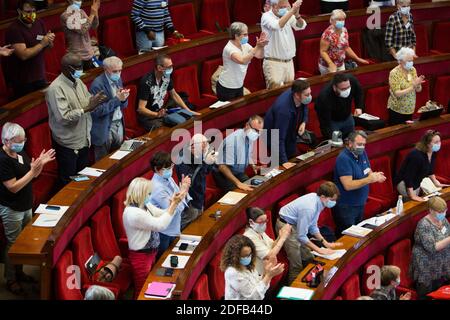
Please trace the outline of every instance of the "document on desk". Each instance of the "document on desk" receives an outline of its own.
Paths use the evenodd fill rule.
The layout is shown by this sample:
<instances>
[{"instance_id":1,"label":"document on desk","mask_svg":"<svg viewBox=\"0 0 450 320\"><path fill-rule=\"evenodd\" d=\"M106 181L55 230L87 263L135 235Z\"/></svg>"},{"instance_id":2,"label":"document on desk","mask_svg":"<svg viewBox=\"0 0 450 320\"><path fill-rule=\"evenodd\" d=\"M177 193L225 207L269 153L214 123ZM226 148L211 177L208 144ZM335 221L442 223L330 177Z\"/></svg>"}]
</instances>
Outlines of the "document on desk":
<instances>
[{"instance_id":1,"label":"document on desk","mask_svg":"<svg viewBox=\"0 0 450 320\"><path fill-rule=\"evenodd\" d=\"M327 255L320 254L314 251L312 251L313 254L319 257L321 257L328 260L335 260L341 258L346 252L346 250L344 249L340 249L338 250L334 250L334 253Z\"/></svg>"},{"instance_id":2,"label":"document on desk","mask_svg":"<svg viewBox=\"0 0 450 320\"><path fill-rule=\"evenodd\" d=\"M59 221L69 207L67 206L59 206L53 205L41 204L35 212L40 214L39 215L32 225L36 227L54 227Z\"/></svg>"},{"instance_id":3,"label":"document on desk","mask_svg":"<svg viewBox=\"0 0 450 320\"><path fill-rule=\"evenodd\" d=\"M224 106L230 103L229 101L218 101L208 107L211 109L216 109Z\"/></svg>"},{"instance_id":4,"label":"document on desk","mask_svg":"<svg viewBox=\"0 0 450 320\"><path fill-rule=\"evenodd\" d=\"M110 159L116 160L120 160L129 154L132 151L125 151L119 150L117 151L113 154L110 156Z\"/></svg>"},{"instance_id":5,"label":"document on desk","mask_svg":"<svg viewBox=\"0 0 450 320\"><path fill-rule=\"evenodd\" d=\"M90 176L97 177L101 176L106 170L102 169L95 168L89 167L87 167L85 168L79 172L78 173L78 174Z\"/></svg>"},{"instance_id":6,"label":"document on desk","mask_svg":"<svg viewBox=\"0 0 450 320\"><path fill-rule=\"evenodd\" d=\"M381 226L381 225L395 217L396 215L392 213L388 213L390 214L382 215L384 216L373 217L365 220L359 223L357 226L362 227L367 224L370 225L377 226L375 227Z\"/></svg>"},{"instance_id":7,"label":"document on desk","mask_svg":"<svg viewBox=\"0 0 450 320\"><path fill-rule=\"evenodd\" d=\"M200 242L202 237L200 236L190 235L186 235L180 234L180 239L175 246L172 251L173 252L179 252L189 254L193 253L193 252ZM187 244L187 248L184 250L180 250L180 246L183 244Z\"/></svg>"},{"instance_id":8,"label":"document on desk","mask_svg":"<svg viewBox=\"0 0 450 320\"><path fill-rule=\"evenodd\" d=\"M65 213L68 210L69 206L50 205L46 204L40 204L36 210L35 209L35 213L43 214L56 215L61 215Z\"/></svg>"},{"instance_id":9,"label":"document on desk","mask_svg":"<svg viewBox=\"0 0 450 320\"><path fill-rule=\"evenodd\" d=\"M314 293L314 290L309 289L299 288L285 286L283 287L282 287L277 296L278 299L301 300L310 300Z\"/></svg>"},{"instance_id":10,"label":"document on desk","mask_svg":"<svg viewBox=\"0 0 450 320\"><path fill-rule=\"evenodd\" d=\"M342 234L348 235L353 237L362 238L366 236L371 232L372 232L372 229L359 226L355 225L353 225L342 232Z\"/></svg>"},{"instance_id":11,"label":"document on desk","mask_svg":"<svg viewBox=\"0 0 450 320\"><path fill-rule=\"evenodd\" d=\"M221 204L230 205L234 205L236 204L244 198L247 194L243 193L230 191L221 198L218 202Z\"/></svg>"}]
</instances>

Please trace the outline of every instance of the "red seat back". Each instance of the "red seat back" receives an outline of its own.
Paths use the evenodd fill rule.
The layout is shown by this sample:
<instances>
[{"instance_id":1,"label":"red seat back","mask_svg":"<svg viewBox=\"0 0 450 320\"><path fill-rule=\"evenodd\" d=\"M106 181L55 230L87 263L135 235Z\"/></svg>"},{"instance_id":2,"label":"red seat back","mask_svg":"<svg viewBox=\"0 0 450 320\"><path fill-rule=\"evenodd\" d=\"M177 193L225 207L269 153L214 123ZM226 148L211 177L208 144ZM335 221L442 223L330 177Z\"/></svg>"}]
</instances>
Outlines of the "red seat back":
<instances>
[{"instance_id":1,"label":"red seat back","mask_svg":"<svg viewBox=\"0 0 450 320\"><path fill-rule=\"evenodd\" d=\"M234 1L233 12L233 21L239 21L244 23L249 26L254 25L260 22L262 13L262 4L261 0L247 0L243 1Z\"/></svg>"},{"instance_id":2,"label":"red seat back","mask_svg":"<svg viewBox=\"0 0 450 320\"><path fill-rule=\"evenodd\" d=\"M25 145L27 153L30 157L38 158L43 149L48 150L52 148L51 134L48 122L45 122L40 124L29 129L27 135L27 142ZM46 164L43 169L43 172L45 172L57 174L57 161L55 160Z\"/></svg>"},{"instance_id":3,"label":"red seat back","mask_svg":"<svg viewBox=\"0 0 450 320\"><path fill-rule=\"evenodd\" d=\"M195 16L194 7L192 3L184 3L177 5L169 6L169 10L171 15L172 21L176 29L181 33L186 36L186 35L193 34L197 32L197 25Z\"/></svg>"},{"instance_id":4,"label":"red seat back","mask_svg":"<svg viewBox=\"0 0 450 320\"><path fill-rule=\"evenodd\" d=\"M192 299L195 300L211 300L210 293L209 295L208 276L205 274L201 274L194 286L192 290Z\"/></svg>"},{"instance_id":5,"label":"red seat back","mask_svg":"<svg viewBox=\"0 0 450 320\"><path fill-rule=\"evenodd\" d=\"M366 93L365 102L366 109L364 110L369 114L374 115L387 122L389 118L389 113L387 108L387 104L389 96L389 86L382 86L368 89Z\"/></svg>"},{"instance_id":6,"label":"red seat back","mask_svg":"<svg viewBox=\"0 0 450 320\"><path fill-rule=\"evenodd\" d=\"M214 300L220 300L224 297L225 291L225 285L224 272L220 268L220 264L222 253L222 249L218 251L218 252L210 262L208 268L208 279L211 298Z\"/></svg>"},{"instance_id":7,"label":"red seat back","mask_svg":"<svg viewBox=\"0 0 450 320\"><path fill-rule=\"evenodd\" d=\"M434 91L433 96L435 101L441 104L442 104L446 109L450 100L450 75L444 75L446 76L441 76L437 77L434 86Z\"/></svg>"},{"instance_id":8,"label":"red seat back","mask_svg":"<svg viewBox=\"0 0 450 320\"><path fill-rule=\"evenodd\" d=\"M185 67L180 68L174 71L173 79L174 87L178 93L181 92L185 92L189 95L189 99L192 100L199 99L200 97L198 77L197 65L190 65Z\"/></svg>"},{"instance_id":9,"label":"red seat back","mask_svg":"<svg viewBox=\"0 0 450 320\"><path fill-rule=\"evenodd\" d=\"M346 282L342 285L341 290L341 295L343 300L355 300L361 296L360 287L360 283L358 275L354 274L348 278Z\"/></svg>"},{"instance_id":10,"label":"red seat back","mask_svg":"<svg viewBox=\"0 0 450 320\"><path fill-rule=\"evenodd\" d=\"M428 33L428 32L427 28L425 24L416 24L414 25L414 29L416 36L416 53L419 57L421 56L425 56L429 54Z\"/></svg>"},{"instance_id":11,"label":"red seat back","mask_svg":"<svg viewBox=\"0 0 450 320\"><path fill-rule=\"evenodd\" d=\"M371 165L372 171L377 172L383 172L386 177L386 181L383 183L374 183L369 185L370 189L370 195L376 196L380 196L380 197L389 199L393 204L396 198L396 194L393 187L391 166L390 161L391 161L389 156L381 156L381 157L374 159L370 161Z\"/></svg>"},{"instance_id":12,"label":"red seat back","mask_svg":"<svg viewBox=\"0 0 450 320\"><path fill-rule=\"evenodd\" d=\"M306 126L308 130L312 131L320 141L321 137L322 139L322 134L320 128L320 123L317 114L315 110L315 104L311 102L308 106L308 121Z\"/></svg>"},{"instance_id":13,"label":"red seat back","mask_svg":"<svg viewBox=\"0 0 450 320\"><path fill-rule=\"evenodd\" d=\"M394 265L400 268L401 272L400 278L401 282L400 284L402 287L411 288L413 283L412 279L408 276L409 266L410 264L412 251L410 239L404 239L394 244L389 248L387 252L386 263L388 265Z\"/></svg>"},{"instance_id":14,"label":"red seat back","mask_svg":"<svg viewBox=\"0 0 450 320\"><path fill-rule=\"evenodd\" d=\"M230 26L230 15L227 0L203 0L201 8L201 23L202 29L210 31L215 33L219 32L216 26L217 23L223 31Z\"/></svg>"},{"instance_id":15,"label":"red seat back","mask_svg":"<svg viewBox=\"0 0 450 320\"><path fill-rule=\"evenodd\" d=\"M265 89L266 86L262 67L262 60L258 59L253 59L248 68L246 77L244 82L244 86L252 92L255 92L260 90Z\"/></svg>"},{"instance_id":16,"label":"red seat back","mask_svg":"<svg viewBox=\"0 0 450 320\"><path fill-rule=\"evenodd\" d=\"M433 39L433 48L436 50L447 53L450 52L450 41L448 41L448 36L450 32L450 22L439 22L434 25Z\"/></svg>"},{"instance_id":17,"label":"red seat back","mask_svg":"<svg viewBox=\"0 0 450 320\"><path fill-rule=\"evenodd\" d=\"M81 276L81 280L82 286L91 282L87 271L85 267L85 264L94 253L94 250L92 244L91 232L90 228L86 226L81 229L77 234L72 241L72 247L73 251L74 263L79 266Z\"/></svg>"},{"instance_id":18,"label":"red seat back","mask_svg":"<svg viewBox=\"0 0 450 320\"><path fill-rule=\"evenodd\" d=\"M362 45L361 34L360 32L351 32L353 33L349 33L349 45L358 57L362 57L363 55Z\"/></svg>"},{"instance_id":19,"label":"red seat back","mask_svg":"<svg viewBox=\"0 0 450 320\"><path fill-rule=\"evenodd\" d=\"M374 273L373 270L368 270L372 266L376 266L380 269L384 264L384 256L382 255L377 255L371 259L363 266L362 283L362 289L363 295L370 295L371 293L374 289L373 287L376 283L370 280L371 279L372 279L374 274L377 275L377 273ZM370 284L372 286L369 288Z\"/></svg>"},{"instance_id":20,"label":"red seat back","mask_svg":"<svg viewBox=\"0 0 450 320\"><path fill-rule=\"evenodd\" d=\"M130 24L130 20L129 16L122 16L113 18L106 19L103 23L103 42L106 46L112 48L116 55L122 58L128 57L134 55L136 51L133 44L133 39Z\"/></svg>"},{"instance_id":21,"label":"red seat back","mask_svg":"<svg viewBox=\"0 0 450 320\"><path fill-rule=\"evenodd\" d=\"M275 240L276 238L273 226L273 219L271 210L265 210L265 213L267 217L267 225L265 233L272 239Z\"/></svg>"},{"instance_id":22,"label":"red seat back","mask_svg":"<svg viewBox=\"0 0 450 320\"><path fill-rule=\"evenodd\" d=\"M305 1L302 3L301 10L301 14L304 15L312 16L314 15L318 15L321 13L320 10L320 1ZM291 5L295 2L294 0L290 0Z\"/></svg>"},{"instance_id":23,"label":"red seat back","mask_svg":"<svg viewBox=\"0 0 450 320\"><path fill-rule=\"evenodd\" d=\"M214 73L217 69L219 65L222 65L222 58L215 58L217 59L207 60L209 61L204 61L202 65L201 82L201 89L204 94L213 94L211 83L211 78Z\"/></svg>"},{"instance_id":24,"label":"red seat back","mask_svg":"<svg viewBox=\"0 0 450 320\"><path fill-rule=\"evenodd\" d=\"M83 300L83 296L80 289L82 284L76 283L75 270L71 269L74 265L72 251L66 250L60 257L54 268L55 276L55 291L56 299L61 300ZM73 287L69 287L68 284L73 285Z\"/></svg>"},{"instance_id":25,"label":"red seat back","mask_svg":"<svg viewBox=\"0 0 450 320\"><path fill-rule=\"evenodd\" d=\"M439 176L444 178L450 180L450 160L449 162L450 156L450 139L446 139L448 140L443 140L441 143L441 149L437 154L435 169L435 173Z\"/></svg>"},{"instance_id":26,"label":"red seat back","mask_svg":"<svg viewBox=\"0 0 450 320\"><path fill-rule=\"evenodd\" d=\"M127 186L113 196L111 213L112 211L112 222L114 229L115 234L117 239L123 238L127 238L125 230L123 224L123 214L125 207L124 202L126 198Z\"/></svg>"},{"instance_id":27,"label":"red seat back","mask_svg":"<svg viewBox=\"0 0 450 320\"><path fill-rule=\"evenodd\" d=\"M396 158L396 173L398 173L402 164L406 157L412 150L414 148L409 147L398 151Z\"/></svg>"},{"instance_id":28,"label":"red seat back","mask_svg":"<svg viewBox=\"0 0 450 320\"><path fill-rule=\"evenodd\" d=\"M320 38L314 38L312 39L307 39L301 40L297 49L297 69L301 71L306 72L312 75L319 74L318 65L318 61L320 53L319 54L320 48Z\"/></svg>"},{"instance_id":29,"label":"red seat back","mask_svg":"<svg viewBox=\"0 0 450 320\"><path fill-rule=\"evenodd\" d=\"M332 212L330 208L325 208L321 213L318 220L318 225L319 227L326 226L332 229L333 230L335 230L335 225L334 220L332 216ZM325 180L320 180L306 187L306 193L318 192L317 191L318 189L321 184L325 182Z\"/></svg>"},{"instance_id":30,"label":"red seat back","mask_svg":"<svg viewBox=\"0 0 450 320\"><path fill-rule=\"evenodd\" d=\"M430 90L429 81L427 80L424 81L426 82L422 84L422 91L416 94L416 105L415 112L417 112L419 108L425 105L428 100L430 100Z\"/></svg>"},{"instance_id":31,"label":"red seat back","mask_svg":"<svg viewBox=\"0 0 450 320\"><path fill-rule=\"evenodd\" d=\"M353 10L365 8L365 1L363 0L349 0L349 10Z\"/></svg>"},{"instance_id":32,"label":"red seat back","mask_svg":"<svg viewBox=\"0 0 450 320\"><path fill-rule=\"evenodd\" d=\"M134 85L129 85L125 88L130 89L130 94L128 98L128 106L123 111L125 125L126 129L136 133L133 137L145 132L138 122L137 117L138 115L136 110L137 108L137 87Z\"/></svg>"},{"instance_id":33,"label":"red seat back","mask_svg":"<svg viewBox=\"0 0 450 320\"><path fill-rule=\"evenodd\" d=\"M95 250L100 256L104 260L108 261L112 260L116 256L120 256L120 250L116 239L114 233L111 221L110 210L109 206L104 206L93 216L91 220L92 236L93 243Z\"/></svg>"},{"instance_id":34,"label":"red seat back","mask_svg":"<svg viewBox=\"0 0 450 320\"><path fill-rule=\"evenodd\" d=\"M52 80L60 74L61 70L61 66L60 62L62 58L66 53L65 37L64 32L56 32L55 37L54 46L50 50L46 50L44 55L46 72L49 76L49 79Z\"/></svg>"}]
</instances>

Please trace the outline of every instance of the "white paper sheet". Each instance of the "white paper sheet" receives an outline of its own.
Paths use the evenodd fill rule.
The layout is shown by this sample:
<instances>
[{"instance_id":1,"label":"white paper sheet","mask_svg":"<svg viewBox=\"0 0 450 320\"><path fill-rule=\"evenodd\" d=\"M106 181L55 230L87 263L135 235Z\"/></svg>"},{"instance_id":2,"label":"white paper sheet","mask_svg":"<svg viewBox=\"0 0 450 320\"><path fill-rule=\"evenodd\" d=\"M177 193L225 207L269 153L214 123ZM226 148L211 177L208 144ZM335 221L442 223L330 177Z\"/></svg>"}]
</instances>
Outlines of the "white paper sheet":
<instances>
[{"instance_id":1,"label":"white paper sheet","mask_svg":"<svg viewBox=\"0 0 450 320\"><path fill-rule=\"evenodd\" d=\"M310 300L313 294L314 294L314 290L301 288L296 288L292 287L284 286L280 291L277 296L277 298L283 299L298 300Z\"/></svg>"},{"instance_id":2,"label":"white paper sheet","mask_svg":"<svg viewBox=\"0 0 450 320\"><path fill-rule=\"evenodd\" d=\"M94 168L91 167L87 167L85 168L79 172L77 173L80 174L90 176L97 177L101 176L106 170L102 169Z\"/></svg>"},{"instance_id":3,"label":"white paper sheet","mask_svg":"<svg viewBox=\"0 0 450 320\"><path fill-rule=\"evenodd\" d=\"M370 114L364 113L362 113L359 117L359 118L367 120L380 120L380 118L376 116Z\"/></svg>"},{"instance_id":4,"label":"white paper sheet","mask_svg":"<svg viewBox=\"0 0 450 320\"><path fill-rule=\"evenodd\" d=\"M244 193L230 191L221 198L218 202L222 204L229 205L234 205L236 204L246 196L246 194Z\"/></svg>"},{"instance_id":5,"label":"white paper sheet","mask_svg":"<svg viewBox=\"0 0 450 320\"><path fill-rule=\"evenodd\" d=\"M200 242L202 237L201 236L187 235L182 235L184 234L180 235L180 239L175 246L172 251L173 252L179 252L189 254L193 253L193 252ZM191 248L191 250L180 250L179 248L182 243L186 243L188 244L188 248Z\"/></svg>"},{"instance_id":6,"label":"white paper sheet","mask_svg":"<svg viewBox=\"0 0 450 320\"><path fill-rule=\"evenodd\" d=\"M365 220L356 225L361 227L366 224L370 224L372 225L379 226L390 220L396 216L395 214L391 213L381 216L375 217L373 217Z\"/></svg>"},{"instance_id":7,"label":"white paper sheet","mask_svg":"<svg viewBox=\"0 0 450 320\"><path fill-rule=\"evenodd\" d=\"M36 227L55 227L63 215L64 214L39 214L38 218L35 221L32 225Z\"/></svg>"},{"instance_id":8,"label":"white paper sheet","mask_svg":"<svg viewBox=\"0 0 450 320\"><path fill-rule=\"evenodd\" d=\"M312 251L313 254L319 257L321 257L325 259L331 260L335 260L341 258L346 252L346 250L344 249L340 249L338 250L333 250L336 251L332 254L328 255L323 255L318 253L314 251Z\"/></svg>"},{"instance_id":9,"label":"white paper sheet","mask_svg":"<svg viewBox=\"0 0 450 320\"><path fill-rule=\"evenodd\" d=\"M35 213L43 214L56 215L62 215L68 210L69 206L50 205L46 204L40 204L36 210ZM47 206L56 206L60 208L59 210L54 210L46 209Z\"/></svg>"},{"instance_id":10,"label":"white paper sheet","mask_svg":"<svg viewBox=\"0 0 450 320\"><path fill-rule=\"evenodd\" d=\"M175 267L172 267L170 263L170 258L175 255L173 255L169 255L164 262L163 261L162 267L168 268L179 269L183 269L186 265L190 257L191 256L188 256L176 255L178 258L178 266L174 268Z\"/></svg>"},{"instance_id":11,"label":"white paper sheet","mask_svg":"<svg viewBox=\"0 0 450 320\"><path fill-rule=\"evenodd\" d=\"M216 109L224 106L230 103L229 101L218 101L208 107L211 109Z\"/></svg>"},{"instance_id":12,"label":"white paper sheet","mask_svg":"<svg viewBox=\"0 0 450 320\"><path fill-rule=\"evenodd\" d=\"M125 151L119 150L117 151L109 157L111 158L109 159L120 160L126 156L131 152L129 151Z\"/></svg>"}]
</instances>

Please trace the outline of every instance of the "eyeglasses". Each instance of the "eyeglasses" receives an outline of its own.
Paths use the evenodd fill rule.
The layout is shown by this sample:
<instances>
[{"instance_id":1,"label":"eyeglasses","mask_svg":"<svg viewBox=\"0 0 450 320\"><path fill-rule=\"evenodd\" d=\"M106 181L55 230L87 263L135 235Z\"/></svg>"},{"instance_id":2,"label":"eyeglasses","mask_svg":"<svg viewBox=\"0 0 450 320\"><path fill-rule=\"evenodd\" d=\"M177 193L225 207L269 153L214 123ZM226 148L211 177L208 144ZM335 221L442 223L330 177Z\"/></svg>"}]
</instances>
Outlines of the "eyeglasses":
<instances>
[{"instance_id":1,"label":"eyeglasses","mask_svg":"<svg viewBox=\"0 0 450 320\"><path fill-rule=\"evenodd\" d=\"M252 126L251 123L248 123L249 127L254 130L259 134L261 134L262 130L263 129L257 129Z\"/></svg>"}]
</instances>

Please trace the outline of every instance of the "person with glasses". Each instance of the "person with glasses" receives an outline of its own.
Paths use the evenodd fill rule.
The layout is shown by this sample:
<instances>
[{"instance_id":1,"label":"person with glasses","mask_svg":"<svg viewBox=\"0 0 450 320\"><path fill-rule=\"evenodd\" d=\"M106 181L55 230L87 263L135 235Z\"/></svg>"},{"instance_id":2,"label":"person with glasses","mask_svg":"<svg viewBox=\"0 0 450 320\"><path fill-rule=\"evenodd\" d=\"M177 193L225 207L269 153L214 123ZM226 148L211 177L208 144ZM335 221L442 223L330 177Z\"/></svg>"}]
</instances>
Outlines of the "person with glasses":
<instances>
[{"instance_id":1,"label":"person with glasses","mask_svg":"<svg viewBox=\"0 0 450 320\"><path fill-rule=\"evenodd\" d=\"M19 98L31 92L45 88L47 85L44 55L45 51L53 47L53 43L56 35L46 28L45 24L42 19L37 19L36 8L33 0L22 0L18 2L17 10L19 17L8 28L5 33L5 43L11 44L14 53L8 58L5 64L5 76L7 83L13 88L14 99Z\"/></svg>"},{"instance_id":2,"label":"person with glasses","mask_svg":"<svg viewBox=\"0 0 450 320\"><path fill-rule=\"evenodd\" d=\"M90 94L86 86L80 78L83 73L83 64L81 58L77 55L69 53L62 58L61 65L62 72L51 84L46 92L46 100L48 108L49 120L49 124L52 135L53 144L56 151L56 157L58 164L58 175L59 183L61 187L69 183L70 177L75 175L89 164L89 148L91 144L91 131L92 125L91 112L98 106L106 101L106 96L102 90L94 95Z\"/></svg>"},{"instance_id":3,"label":"person with glasses","mask_svg":"<svg viewBox=\"0 0 450 320\"><path fill-rule=\"evenodd\" d=\"M304 80L295 80L290 89L280 95L265 115L264 124L264 129L268 130L267 143L269 150L271 150L272 161L274 161L274 155L276 150L278 150L278 159L285 169L288 169L295 165L288 160L295 155L297 148L296 143L297 139L297 135L301 136L305 133L308 116L308 105L312 100L311 89L309 83ZM274 130L278 130L278 141L271 141L271 137Z\"/></svg>"},{"instance_id":4,"label":"person with glasses","mask_svg":"<svg viewBox=\"0 0 450 320\"><path fill-rule=\"evenodd\" d=\"M171 100L178 106L188 111L194 115L200 115L200 113L192 111L186 104L176 91L174 88L172 79L173 65L171 58L165 54L161 54L156 57L154 70L141 78L138 90L138 108L137 106L138 120L139 124L143 126L148 131L163 126L163 120L167 113L167 103L165 103L167 97L169 94Z\"/></svg>"},{"instance_id":5,"label":"person with glasses","mask_svg":"<svg viewBox=\"0 0 450 320\"><path fill-rule=\"evenodd\" d=\"M253 158L253 150L256 142L259 138L262 132L264 123L264 119L257 115L253 115L247 122L244 128L236 130L227 136L220 145L217 163L218 167L214 170L213 175L217 184L223 191L227 192L236 188L246 191L253 191L253 186L243 183L250 178L245 173L248 166L251 165L256 175L258 169Z\"/></svg>"},{"instance_id":6,"label":"person with glasses","mask_svg":"<svg viewBox=\"0 0 450 320\"><path fill-rule=\"evenodd\" d=\"M8 252L25 226L31 221L32 217L33 196L32 189L32 180L40 175L45 165L49 162L54 160L55 151L51 149L47 151L44 149L36 159L30 159L24 149L26 140L24 128L17 124L8 122L3 125L2 132L2 148L0 152L0 217L2 221L6 237L7 243L4 251L2 254L5 264L4 272L5 276L7 289L14 294L21 295L25 293L23 288L20 282L34 282L34 279L23 272L22 265L13 265L10 260Z\"/></svg>"}]
</instances>

